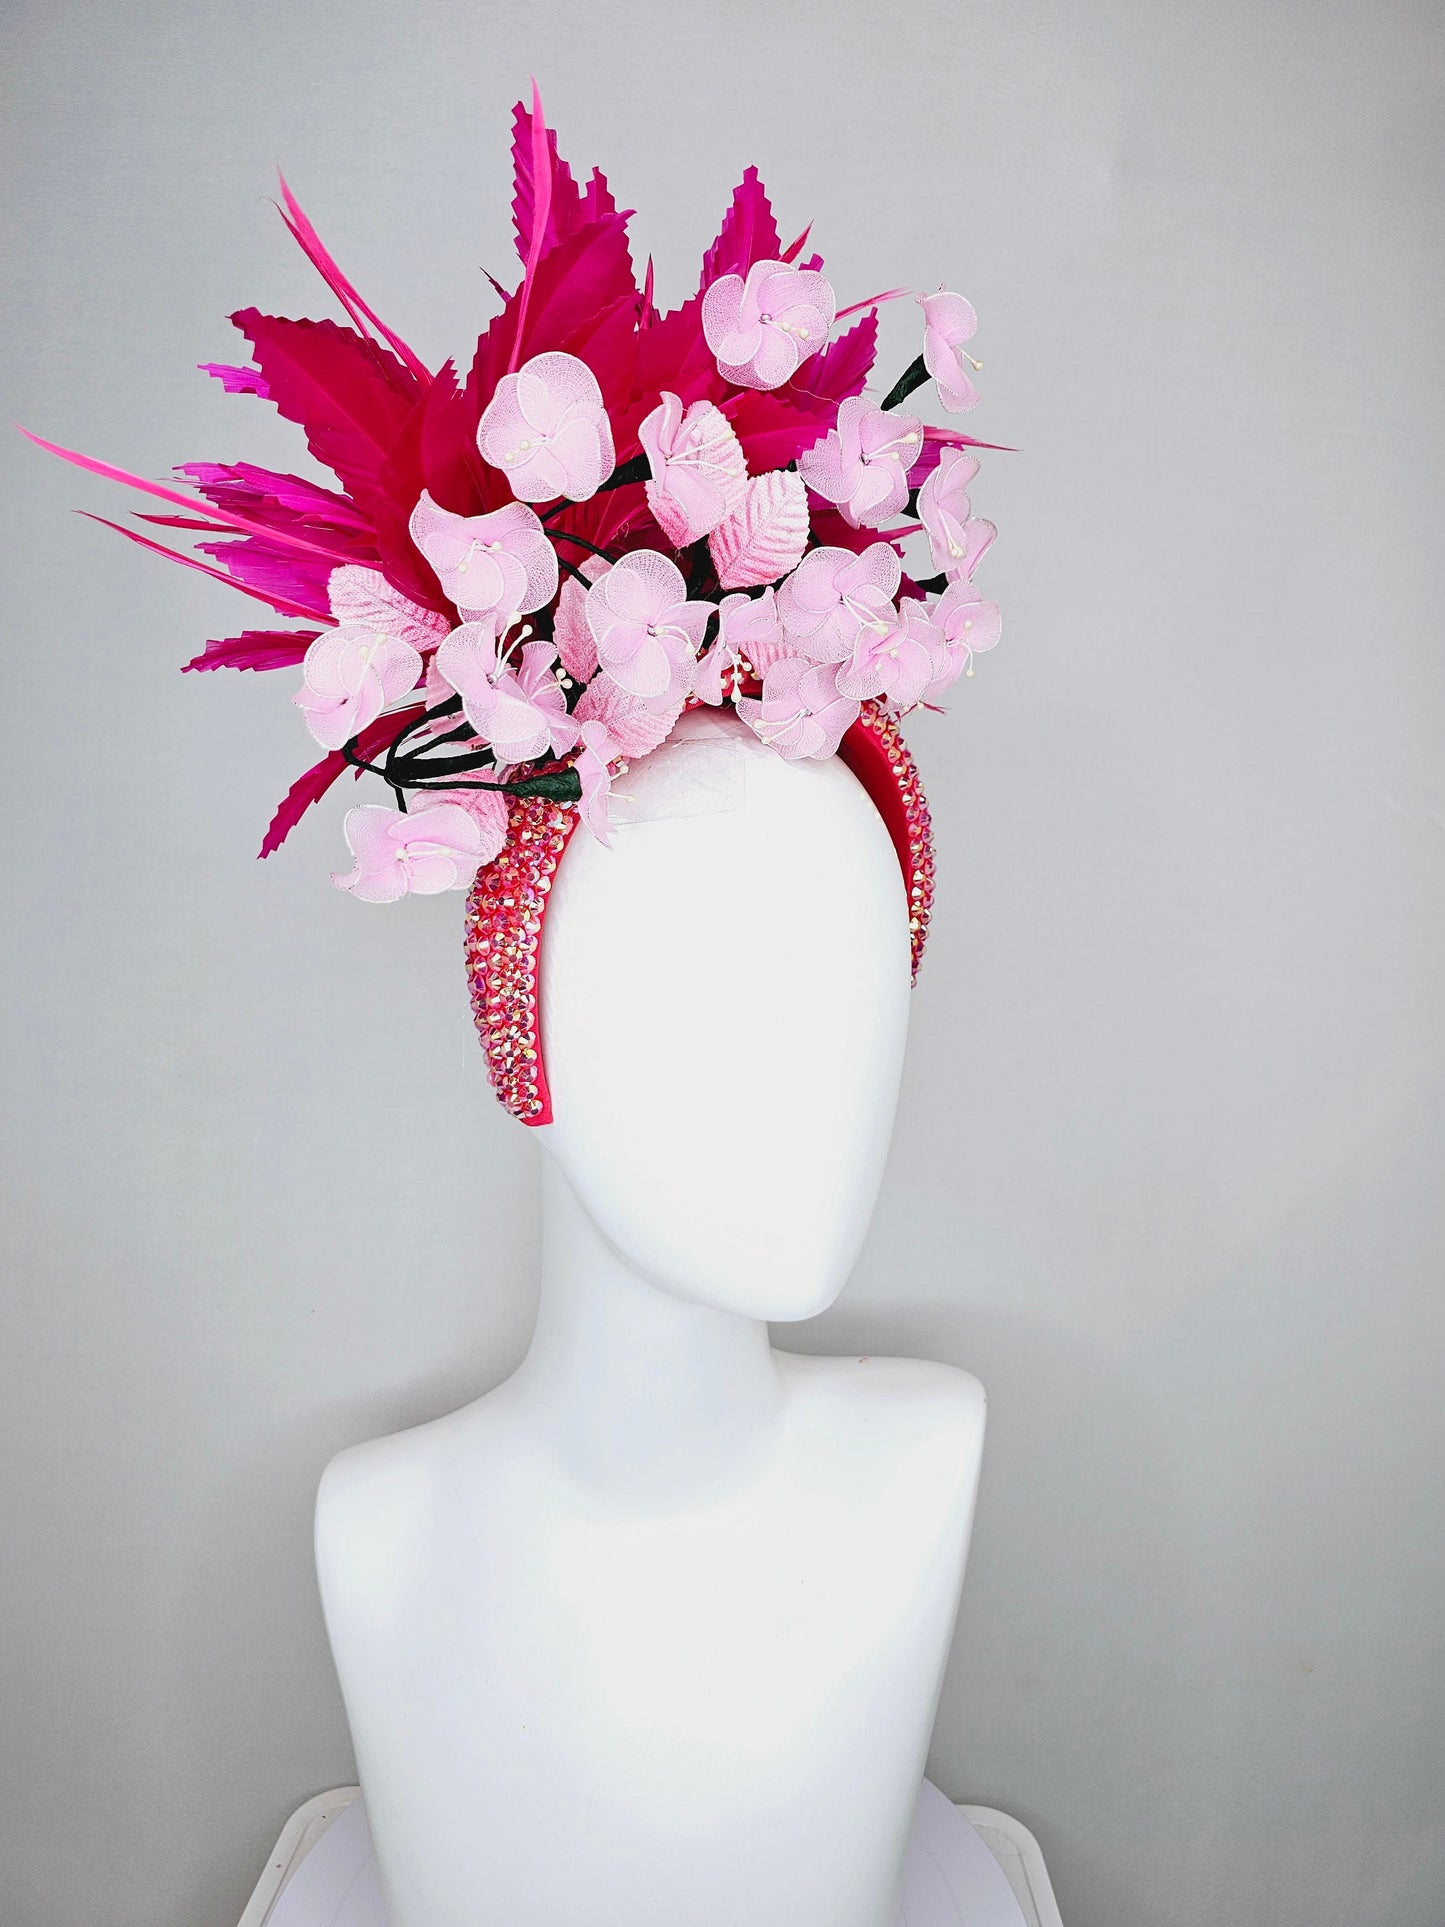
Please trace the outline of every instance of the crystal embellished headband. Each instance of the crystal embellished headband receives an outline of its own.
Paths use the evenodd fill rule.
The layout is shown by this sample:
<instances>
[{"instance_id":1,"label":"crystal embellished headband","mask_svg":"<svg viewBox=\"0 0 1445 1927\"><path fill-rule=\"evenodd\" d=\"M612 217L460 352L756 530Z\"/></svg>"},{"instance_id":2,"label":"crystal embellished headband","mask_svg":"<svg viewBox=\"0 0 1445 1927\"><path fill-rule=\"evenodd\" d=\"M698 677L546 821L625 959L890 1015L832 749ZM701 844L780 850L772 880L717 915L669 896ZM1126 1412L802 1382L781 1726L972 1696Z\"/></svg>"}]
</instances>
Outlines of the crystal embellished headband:
<instances>
[{"instance_id":1,"label":"crystal embellished headband","mask_svg":"<svg viewBox=\"0 0 1445 1927\"><path fill-rule=\"evenodd\" d=\"M481 336L465 379L450 360L434 374L356 293L282 179L280 213L351 324L283 319L248 308L230 317L251 348L247 365L202 364L229 391L271 400L338 486L235 462L181 464L183 487L156 483L32 436L42 448L165 503L140 521L187 533L205 561L114 522L127 538L228 584L291 622L210 641L186 670L302 668L294 703L323 754L287 791L261 843L266 857L344 773L379 777L392 802L351 808L343 825L353 864L333 882L365 902L471 887L465 933L474 1012L497 1096L529 1125L551 1119L538 1023L537 955L552 876L578 822L607 844L612 778L665 742L686 708L725 705L783 758L842 758L868 790L895 844L908 893L914 974L926 934L934 874L928 810L897 719L946 693L999 638L1000 615L971 579L996 530L970 510L978 441L901 408L930 379L946 412L973 408L972 306L951 290L922 294L923 351L880 401L867 398L882 305L910 293L898 287L840 309L806 230L785 246L756 170L746 170L691 298L667 313L655 305L652 262L637 287L622 213L600 172L579 187L545 124L536 90L515 112L513 217L523 276ZM926 575L905 572L911 553L928 557Z\"/></svg>"}]
</instances>

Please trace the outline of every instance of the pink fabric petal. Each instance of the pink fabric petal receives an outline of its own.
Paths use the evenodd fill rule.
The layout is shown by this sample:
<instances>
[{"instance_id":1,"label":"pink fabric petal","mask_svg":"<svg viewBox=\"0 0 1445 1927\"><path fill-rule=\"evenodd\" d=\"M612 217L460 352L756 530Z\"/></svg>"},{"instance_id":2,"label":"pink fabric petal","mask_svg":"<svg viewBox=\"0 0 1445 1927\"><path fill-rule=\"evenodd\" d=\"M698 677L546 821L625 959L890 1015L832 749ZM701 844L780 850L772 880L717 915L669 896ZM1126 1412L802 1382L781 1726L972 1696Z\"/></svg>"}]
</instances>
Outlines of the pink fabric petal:
<instances>
[{"instance_id":1,"label":"pink fabric petal","mask_svg":"<svg viewBox=\"0 0 1445 1927\"><path fill-rule=\"evenodd\" d=\"M777 608L785 637L791 649L818 662L843 662L851 654L861 625L886 623L892 619L892 604L901 580L901 563L889 544L878 541L859 554L843 548L824 546L809 552L778 591Z\"/></svg>"},{"instance_id":2,"label":"pink fabric petal","mask_svg":"<svg viewBox=\"0 0 1445 1927\"><path fill-rule=\"evenodd\" d=\"M622 752L601 721L593 718L582 725L581 746L575 760L575 766L581 787L579 813L585 826L605 847L611 844L609 806L612 764Z\"/></svg>"},{"instance_id":3,"label":"pink fabric petal","mask_svg":"<svg viewBox=\"0 0 1445 1927\"><path fill-rule=\"evenodd\" d=\"M978 470L978 460L958 448L943 448L936 465L919 490L918 515L929 540L934 567L951 575L967 568L969 543L965 532L971 512L967 490Z\"/></svg>"},{"instance_id":4,"label":"pink fabric petal","mask_svg":"<svg viewBox=\"0 0 1445 1927\"><path fill-rule=\"evenodd\" d=\"M838 695L835 670L795 657L784 657L774 664L764 679L762 699L739 699L737 710L765 743L789 760L826 758L835 754L844 733L860 715L860 704Z\"/></svg>"},{"instance_id":5,"label":"pink fabric petal","mask_svg":"<svg viewBox=\"0 0 1445 1927\"><path fill-rule=\"evenodd\" d=\"M970 668L973 655L994 648L1001 634L1001 617L998 605L983 598L973 584L964 579L955 579L933 608L933 672L923 700L934 701Z\"/></svg>"},{"instance_id":6,"label":"pink fabric petal","mask_svg":"<svg viewBox=\"0 0 1445 1927\"><path fill-rule=\"evenodd\" d=\"M735 692L738 671L745 676L749 671L762 675L784 654L774 591L767 587L759 598L734 593L723 598L719 610L719 632L717 642L700 661L695 686L696 694L706 703L718 705Z\"/></svg>"},{"instance_id":7,"label":"pink fabric petal","mask_svg":"<svg viewBox=\"0 0 1445 1927\"><path fill-rule=\"evenodd\" d=\"M422 677L422 657L406 642L362 629L347 627L326 631L311 644L303 661L303 686L293 700L302 710L312 736L325 748L336 749L376 719L387 705L408 693Z\"/></svg>"},{"instance_id":8,"label":"pink fabric petal","mask_svg":"<svg viewBox=\"0 0 1445 1927\"><path fill-rule=\"evenodd\" d=\"M774 590L769 586L758 596L726 595L720 604L719 623L720 641L733 649L761 675L784 653Z\"/></svg>"},{"instance_id":9,"label":"pink fabric petal","mask_svg":"<svg viewBox=\"0 0 1445 1927\"><path fill-rule=\"evenodd\" d=\"M467 810L442 802L404 814L369 804L350 811L345 820L345 835L357 863L348 875L333 873L333 882L367 902L391 902L410 891L428 895L445 889L465 887L476 868L482 846L481 827Z\"/></svg>"},{"instance_id":10,"label":"pink fabric petal","mask_svg":"<svg viewBox=\"0 0 1445 1927\"><path fill-rule=\"evenodd\" d=\"M532 358L516 373L502 376L478 426L478 445L485 460L505 473L515 495L524 502L548 501L562 495L577 501L589 499L616 465L613 439L599 384L591 369L577 357L563 352L549 352Z\"/></svg>"},{"instance_id":11,"label":"pink fabric petal","mask_svg":"<svg viewBox=\"0 0 1445 1927\"><path fill-rule=\"evenodd\" d=\"M942 405L951 412L966 412L977 404L979 397L968 372L968 359L962 346L976 332L977 318L971 305L963 296L941 289L937 294L917 297L925 315L924 362L929 374L934 378Z\"/></svg>"},{"instance_id":12,"label":"pink fabric petal","mask_svg":"<svg viewBox=\"0 0 1445 1927\"><path fill-rule=\"evenodd\" d=\"M704 293L702 312L704 336L724 377L738 386L766 389L777 388L793 374L802 359L823 347L836 313L836 300L830 284L819 271L790 267L777 260L754 261L745 279L733 273L715 280Z\"/></svg>"},{"instance_id":13,"label":"pink fabric petal","mask_svg":"<svg viewBox=\"0 0 1445 1927\"><path fill-rule=\"evenodd\" d=\"M409 526L411 537L431 565L445 594L467 618L496 612L508 619L544 606L557 591L558 573L557 557L534 510L516 502L484 516L462 517L441 509L424 490L412 514Z\"/></svg>"},{"instance_id":14,"label":"pink fabric petal","mask_svg":"<svg viewBox=\"0 0 1445 1927\"><path fill-rule=\"evenodd\" d=\"M711 532L743 499L747 483L746 461L736 433L724 414L707 399L696 402L684 412L679 397L665 390L658 406L643 421L637 431L653 475L645 487L649 508L670 541L680 548Z\"/></svg>"},{"instance_id":15,"label":"pink fabric petal","mask_svg":"<svg viewBox=\"0 0 1445 1927\"><path fill-rule=\"evenodd\" d=\"M917 460L922 447L922 424L918 417L882 409L856 395L841 402L836 429L799 458L799 471L808 488L837 506L851 526L881 526L899 512L908 496L907 471Z\"/></svg>"},{"instance_id":16,"label":"pink fabric petal","mask_svg":"<svg viewBox=\"0 0 1445 1927\"><path fill-rule=\"evenodd\" d=\"M690 689L696 655L711 606L687 601L685 581L674 563L654 550L630 551L587 592L585 611L601 664L631 695L651 699Z\"/></svg>"},{"instance_id":17,"label":"pink fabric petal","mask_svg":"<svg viewBox=\"0 0 1445 1927\"><path fill-rule=\"evenodd\" d=\"M570 575L562 586L554 616L554 637L564 670L580 682L586 683L596 672L598 665L595 640L586 615L586 589ZM611 565L602 558L589 556L580 565L582 575L595 582L608 572Z\"/></svg>"}]
</instances>

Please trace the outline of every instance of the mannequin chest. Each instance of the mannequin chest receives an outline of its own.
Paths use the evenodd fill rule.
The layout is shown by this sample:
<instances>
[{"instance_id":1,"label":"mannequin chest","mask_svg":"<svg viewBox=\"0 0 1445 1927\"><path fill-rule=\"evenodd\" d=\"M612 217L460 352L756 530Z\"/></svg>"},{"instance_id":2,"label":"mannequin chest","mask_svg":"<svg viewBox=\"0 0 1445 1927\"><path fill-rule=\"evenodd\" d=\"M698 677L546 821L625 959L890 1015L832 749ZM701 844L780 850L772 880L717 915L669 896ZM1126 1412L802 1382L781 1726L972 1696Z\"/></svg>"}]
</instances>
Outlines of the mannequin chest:
<instances>
[{"instance_id":1,"label":"mannequin chest","mask_svg":"<svg viewBox=\"0 0 1445 1927\"><path fill-rule=\"evenodd\" d=\"M801 1405L775 1453L732 1490L632 1508L602 1503L509 1429L463 1443L437 1427L382 1443L321 1497L318 1550L327 1617L380 1856L396 1897L439 1878L456 1894L485 1894L515 1921L614 1917L580 1910L603 1887L625 1919L650 1923L670 1880L706 1871L720 1907L715 1917L676 1890L667 1903L698 1923L770 1918L728 1883L762 1876L786 1886L827 1839L839 1887L826 1917L845 1927L848 1888L883 1908L916 1794L961 1584L981 1439L982 1401L915 1402L911 1413L829 1411L828 1361L801 1361ZM837 1844L839 1812L857 1806L852 1840ZM566 1836L568 1872L555 1863L555 1840ZM417 1927L451 1917L417 1910ZM819 1906L816 1885L793 1897Z\"/></svg>"}]
</instances>

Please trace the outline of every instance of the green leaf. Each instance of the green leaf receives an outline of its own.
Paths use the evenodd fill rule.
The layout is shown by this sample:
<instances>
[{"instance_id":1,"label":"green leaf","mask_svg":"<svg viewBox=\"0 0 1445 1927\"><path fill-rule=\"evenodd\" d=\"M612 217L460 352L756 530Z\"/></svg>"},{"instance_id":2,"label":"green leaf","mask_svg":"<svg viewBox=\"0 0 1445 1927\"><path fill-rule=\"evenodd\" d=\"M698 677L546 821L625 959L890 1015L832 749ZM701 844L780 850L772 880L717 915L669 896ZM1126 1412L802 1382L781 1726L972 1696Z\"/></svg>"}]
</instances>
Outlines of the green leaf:
<instances>
[{"instance_id":1,"label":"green leaf","mask_svg":"<svg viewBox=\"0 0 1445 1927\"><path fill-rule=\"evenodd\" d=\"M509 793L520 796L539 796L562 802L576 802L581 798L581 784L575 768L569 768L547 772L505 786Z\"/></svg>"},{"instance_id":2,"label":"green leaf","mask_svg":"<svg viewBox=\"0 0 1445 1927\"><path fill-rule=\"evenodd\" d=\"M921 354L905 371L889 392L880 405L885 411L894 408L930 378L923 358Z\"/></svg>"}]
</instances>

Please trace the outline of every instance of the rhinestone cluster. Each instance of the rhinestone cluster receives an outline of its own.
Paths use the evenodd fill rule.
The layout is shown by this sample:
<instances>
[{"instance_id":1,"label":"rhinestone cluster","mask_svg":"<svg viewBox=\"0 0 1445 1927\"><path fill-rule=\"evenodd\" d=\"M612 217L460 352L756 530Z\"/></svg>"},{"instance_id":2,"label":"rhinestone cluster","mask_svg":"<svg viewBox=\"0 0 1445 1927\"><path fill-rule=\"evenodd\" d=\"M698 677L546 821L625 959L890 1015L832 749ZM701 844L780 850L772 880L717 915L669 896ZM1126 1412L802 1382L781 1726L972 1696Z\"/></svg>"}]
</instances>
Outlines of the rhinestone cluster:
<instances>
[{"instance_id":1,"label":"rhinestone cluster","mask_svg":"<svg viewBox=\"0 0 1445 1927\"><path fill-rule=\"evenodd\" d=\"M544 913L559 861L579 819L573 808L545 797L510 798L507 840L496 859L479 870L466 905L465 952L473 1013L494 1091L505 1108L526 1125L536 1126L551 1122L551 1104L541 1051L538 960Z\"/></svg>"},{"instance_id":2,"label":"rhinestone cluster","mask_svg":"<svg viewBox=\"0 0 1445 1927\"><path fill-rule=\"evenodd\" d=\"M895 717L874 703L867 703L848 737L867 736L874 748L875 758L886 759L890 781L885 788L869 782L870 772L861 756L847 758L867 787L895 842L908 891L912 969L912 979L916 982L929 926L934 890L935 857L930 814L918 769ZM850 745L845 737L845 756Z\"/></svg>"}]
</instances>

